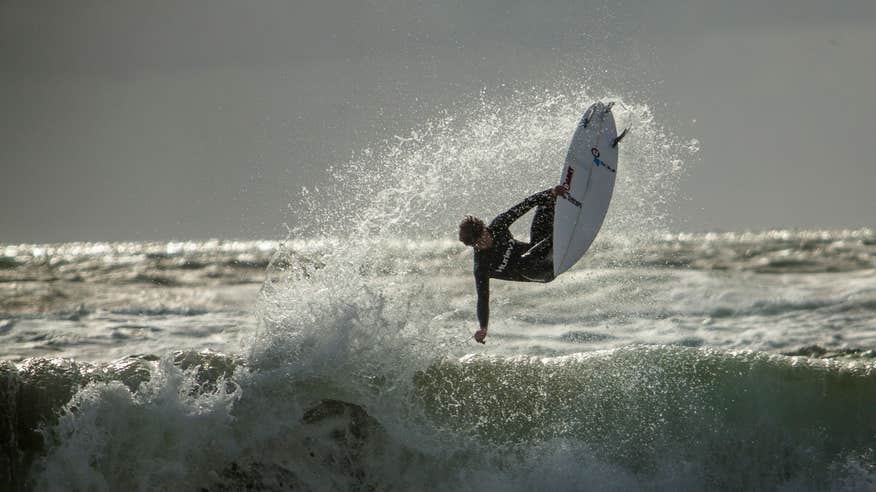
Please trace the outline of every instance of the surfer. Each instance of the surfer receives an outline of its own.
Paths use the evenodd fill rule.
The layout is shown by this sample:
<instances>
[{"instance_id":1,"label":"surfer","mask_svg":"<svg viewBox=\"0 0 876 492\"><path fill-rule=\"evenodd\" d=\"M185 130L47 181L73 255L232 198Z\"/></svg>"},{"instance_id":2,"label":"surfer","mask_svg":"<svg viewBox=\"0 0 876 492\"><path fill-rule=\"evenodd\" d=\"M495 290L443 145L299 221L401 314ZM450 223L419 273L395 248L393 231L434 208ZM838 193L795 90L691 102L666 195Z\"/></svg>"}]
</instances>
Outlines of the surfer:
<instances>
[{"instance_id":1,"label":"surfer","mask_svg":"<svg viewBox=\"0 0 876 492\"><path fill-rule=\"evenodd\" d=\"M480 329L473 335L477 342L483 343L487 333L489 313L489 278L495 278L503 280L529 282L550 282L555 278L552 259L554 210L557 195L565 196L567 190L562 184L553 188L534 194L495 218L488 226L479 218L467 214L459 226L459 241L474 248L474 275L477 294L477 315ZM515 240L509 230L509 226L531 209L537 206L530 230L530 243Z\"/></svg>"}]
</instances>

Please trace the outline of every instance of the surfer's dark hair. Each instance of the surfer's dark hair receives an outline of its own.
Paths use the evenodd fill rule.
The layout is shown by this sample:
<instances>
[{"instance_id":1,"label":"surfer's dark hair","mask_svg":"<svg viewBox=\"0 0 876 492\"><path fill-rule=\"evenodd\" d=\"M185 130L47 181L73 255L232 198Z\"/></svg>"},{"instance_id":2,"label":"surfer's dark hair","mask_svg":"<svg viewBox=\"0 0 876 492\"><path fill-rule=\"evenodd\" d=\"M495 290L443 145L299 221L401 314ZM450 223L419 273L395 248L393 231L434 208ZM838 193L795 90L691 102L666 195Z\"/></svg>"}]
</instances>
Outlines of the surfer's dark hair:
<instances>
[{"instance_id":1,"label":"surfer's dark hair","mask_svg":"<svg viewBox=\"0 0 876 492\"><path fill-rule=\"evenodd\" d=\"M467 214L460 223L459 226L459 240L468 246L472 246L481 236L486 226L482 220L476 217Z\"/></svg>"}]
</instances>

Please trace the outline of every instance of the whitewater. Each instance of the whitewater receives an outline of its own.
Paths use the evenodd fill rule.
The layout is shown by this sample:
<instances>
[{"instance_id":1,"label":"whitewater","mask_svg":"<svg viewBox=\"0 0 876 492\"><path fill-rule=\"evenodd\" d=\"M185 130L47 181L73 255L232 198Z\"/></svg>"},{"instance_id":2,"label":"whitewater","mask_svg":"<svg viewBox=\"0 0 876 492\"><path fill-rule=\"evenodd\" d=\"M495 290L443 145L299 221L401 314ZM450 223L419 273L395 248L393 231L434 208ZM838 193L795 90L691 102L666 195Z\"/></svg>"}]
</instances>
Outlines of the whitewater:
<instances>
[{"instance_id":1,"label":"whitewater","mask_svg":"<svg viewBox=\"0 0 876 492\"><path fill-rule=\"evenodd\" d=\"M535 89L502 96L486 94L428 117L408 134L381 141L330 167L325 183L303 191L291 208L289 235L281 240L33 244L0 244L0 490L876 490L876 233L872 229L678 233L679 181L699 156L699 143L664 128L649 106L618 94ZM616 101L617 124L634 128L622 145L615 195L602 232L581 263L548 285L491 282L491 326L485 347L469 339L476 327L471 251L455 240L457 223L465 213L489 218L556 182L569 140L582 111L596 99ZM511 231L525 239L528 215Z\"/></svg>"}]
</instances>

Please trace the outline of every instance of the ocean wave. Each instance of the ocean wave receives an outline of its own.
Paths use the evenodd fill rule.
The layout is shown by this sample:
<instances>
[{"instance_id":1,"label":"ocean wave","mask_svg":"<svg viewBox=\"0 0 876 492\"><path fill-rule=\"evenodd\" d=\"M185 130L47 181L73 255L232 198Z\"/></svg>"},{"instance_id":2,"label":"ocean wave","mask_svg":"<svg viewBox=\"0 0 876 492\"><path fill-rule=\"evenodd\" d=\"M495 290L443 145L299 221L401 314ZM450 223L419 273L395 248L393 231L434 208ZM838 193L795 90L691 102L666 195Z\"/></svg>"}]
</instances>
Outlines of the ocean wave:
<instances>
[{"instance_id":1,"label":"ocean wave","mask_svg":"<svg viewBox=\"0 0 876 492\"><path fill-rule=\"evenodd\" d=\"M830 348L815 344L801 347L794 350L783 352L782 355L791 356L802 356L826 359L876 359L876 350L872 349L854 348Z\"/></svg>"},{"instance_id":2,"label":"ocean wave","mask_svg":"<svg viewBox=\"0 0 876 492\"><path fill-rule=\"evenodd\" d=\"M789 273L833 273L872 269L876 267L876 234L873 230L864 228L855 230L778 230L755 232L681 234L667 234L654 241L642 254L647 264L656 266L671 259L670 266L709 270L732 270L774 274Z\"/></svg>"},{"instance_id":3,"label":"ocean wave","mask_svg":"<svg viewBox=\"0 0 876 492\"><path fill-rule=\"evenodd\" d=\"M338 372L333 378L256 369L240 358L207 352L183 352L161 360L127 359L105 364L89 364L60 359L32 359L19 364L0 364L0 430L2 434L3 489L62 484L75 488L146 488L296 490L417 488L424 490L525 490L546 482L563 491L588 486L607 489L678 490L762 490L788 487L800 490L851 490L874 483L876 432L876 364L872 361L844 361L677 347L628 347L620 349L553 358L472 356L438 360L412 373L408 393L396 394L390 388L405 382L385 380L351 400L331 389L348 376Z\"/></svg>"},{"instance_id":4,"label":"ocean wave","mask_svg":"<svg viewBox=\"0 0 876 492\"><path fill-rule=\"evenodd\" d=\"M149 283L169 286L184 285L208 285L218 281L230 283L259 282L263 279L263 272L279 243L275 241L210 241L174 242L65 243L55 244L0 244L0 282L38 281L45 282L83 282L112 284L129 283Z\"/></svg>"}]
</instances>

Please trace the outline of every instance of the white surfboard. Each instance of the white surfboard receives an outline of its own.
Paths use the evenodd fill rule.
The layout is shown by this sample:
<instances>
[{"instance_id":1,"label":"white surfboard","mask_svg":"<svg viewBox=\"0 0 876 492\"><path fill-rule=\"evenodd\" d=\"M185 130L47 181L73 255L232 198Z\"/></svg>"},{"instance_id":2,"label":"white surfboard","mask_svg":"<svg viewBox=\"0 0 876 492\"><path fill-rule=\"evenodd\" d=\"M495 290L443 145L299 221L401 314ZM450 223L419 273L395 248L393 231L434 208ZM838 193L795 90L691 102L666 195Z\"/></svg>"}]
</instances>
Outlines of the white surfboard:
<instances>
[{"instance_id":1,"label":"white surfboard","mask_svg":"<svg viewBox=\"0 0 876 492\"><path fill-rule=\"evenodd\" d=\"M574 133L559 182L568 190L567 197L558 197L555 208L553 255L554 272L557 276L573 266L590 247L600 229L608 209L614 186L618 165L617 131L610 104L606 105L598 101L588 108Z\"/></svg>"}]
</instances>

